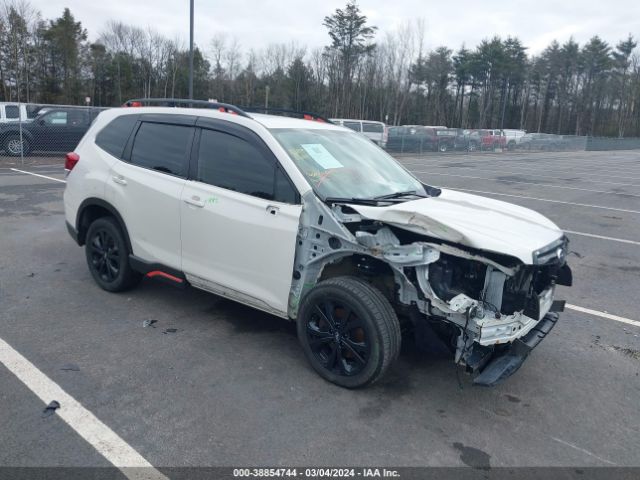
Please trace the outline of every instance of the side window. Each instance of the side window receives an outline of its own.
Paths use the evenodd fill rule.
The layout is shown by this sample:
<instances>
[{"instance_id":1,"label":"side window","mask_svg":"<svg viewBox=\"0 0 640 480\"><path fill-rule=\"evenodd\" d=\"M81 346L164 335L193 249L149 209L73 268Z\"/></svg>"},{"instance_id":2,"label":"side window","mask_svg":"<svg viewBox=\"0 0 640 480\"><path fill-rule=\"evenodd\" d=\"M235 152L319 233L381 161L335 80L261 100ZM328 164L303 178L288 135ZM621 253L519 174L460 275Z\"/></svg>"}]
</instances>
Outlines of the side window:
<instances>
[{"instance_id":1,"label":"side window","mask_svg":"<svg viewBox=\"0 0 640 480\"><path fill-rule=\"evenodd\" d=\"M96 137L96 143L98 146L112 155L119 158L121 157L128 139L136 123L138 115L124 115L114 119L101 130Z\"/></svg>"},{"instance_id":2,"label":"side window","mask_svg":"<svg viewBox=\"0 0 640 480\"><path fill-rule=\"evenodd\" d=\"M7 105L5 108L6 119L11 120L15 120L19 119L19 110L18 106L14 105Z\"/></svg>"},{"instance_id":3,"label":"side window","mask_svg":"<svg viewBox=\"0 0 640 480\"><path fill-rule=\"evenodd\" d=\"M265 199L291 203L296 203L296 193L288 179L271 158L266 158L260 150L250 143L236 136L212 130L203 129L201 135L198 156L198 168L196 180L241 193Z\"/></svg>"},{"instance_id":4,"label":"side window","mask_svg":"<svg viewBox=\"0 0 640 480\"><path fill-rule=\"evenodd\" d=\"M43 119L47 125L63 126L67 125L68 119L68 113L65 111L55 111L45 115Z\"/></svg>"},{"instance_id":5,"label":"side window","mask_svg":"<svg viewBox=\"0 0 640 480\"><path fill-rule=\"evenodd\" d=\"M84 110L73 110L68 113L67 117L67 121L70 126L85 126L89 124L89 116L88 111Z\"/></svg>"},{"instance_id":6,"label":"side window","mask_svg":"<svg viewBox=\"0 0 640 480\"><path fill-rule=\"evenodd\" d=\"M383 125L378 123L373 123L363 122L363 131L369 133L383 133Z\"/></svg>"},{"instance_id":7,"label":"side window","mask_svg":"<svg viewBox=\"0 0 640 480\"><path fill-rule=\"evenodd\" d=\"M345 122L344 121L343 126L348 128L357 132L361 132L361 126L360 122Z\"/></svg>"},{"instance_id":8,"label":"side window","mask_svg":"<svg viewBox=\"0 0 640 480\"><path fill-rule=\"evenodd\" d=\"M187 151L191 143L193 127L166 124L143 122L138 129L132 148L130 160L132 164L170 174L178 176L186 176Z\"/></svg>"}]
</instances>

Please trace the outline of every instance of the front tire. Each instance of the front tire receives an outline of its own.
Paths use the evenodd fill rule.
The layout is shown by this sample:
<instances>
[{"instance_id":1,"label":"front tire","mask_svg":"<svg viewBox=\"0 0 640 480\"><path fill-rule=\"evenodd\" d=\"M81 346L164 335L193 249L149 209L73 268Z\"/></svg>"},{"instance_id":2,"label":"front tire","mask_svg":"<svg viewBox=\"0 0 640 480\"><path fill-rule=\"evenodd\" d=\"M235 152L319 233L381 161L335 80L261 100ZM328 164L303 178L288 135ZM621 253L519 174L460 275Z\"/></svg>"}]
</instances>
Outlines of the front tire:
<instances>
[{"instance_id":1,"label":"front tire","mask_svg":"<svg viewBox=\"0 0 640 480\"><path fill-rule=\"evenodd\" d=\"M87 232L85 250L88 267L96 283L103 289L110 292L118 292L128 290L139 282L142 275L131 269L128 257L129 251L122 231L116 220L111 217L100 217L91 224Z\"/></svg>"},{"instance_id":2,"label":"front tire","mask_svg":"<svg viewBox=\"0 0 640 480\"><path fill-rule=\"evenodd\" d=\"M383 376L391 364L398 356L401 343L401 334L398 319L387 299L375 288L362 280L354 277L337 277L318 283L302 300L297 320L298 337L306 357L316 372L328 381L347 388L356 388L370 385Z\"/></svg>"}]
</instances>

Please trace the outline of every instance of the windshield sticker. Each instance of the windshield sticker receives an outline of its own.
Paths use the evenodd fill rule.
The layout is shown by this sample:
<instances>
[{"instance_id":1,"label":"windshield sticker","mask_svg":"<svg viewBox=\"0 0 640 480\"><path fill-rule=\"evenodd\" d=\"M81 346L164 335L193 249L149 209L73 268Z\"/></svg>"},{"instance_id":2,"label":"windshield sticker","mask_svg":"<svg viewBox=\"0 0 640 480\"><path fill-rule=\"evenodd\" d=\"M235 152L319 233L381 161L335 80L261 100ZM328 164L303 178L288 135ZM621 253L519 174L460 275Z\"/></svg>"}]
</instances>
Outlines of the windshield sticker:
<instances>
[{"instance_id":1,"label":"windshield sticker","mask_svg":"<svg viewBox=\"0 0 640 480\"><path fill-rule=\"evenodd\" d=\"M301 144L301 146L308 154L313 160L325 169L341 168L344 166L321 144Z\"/></svg>"}]
</instances>

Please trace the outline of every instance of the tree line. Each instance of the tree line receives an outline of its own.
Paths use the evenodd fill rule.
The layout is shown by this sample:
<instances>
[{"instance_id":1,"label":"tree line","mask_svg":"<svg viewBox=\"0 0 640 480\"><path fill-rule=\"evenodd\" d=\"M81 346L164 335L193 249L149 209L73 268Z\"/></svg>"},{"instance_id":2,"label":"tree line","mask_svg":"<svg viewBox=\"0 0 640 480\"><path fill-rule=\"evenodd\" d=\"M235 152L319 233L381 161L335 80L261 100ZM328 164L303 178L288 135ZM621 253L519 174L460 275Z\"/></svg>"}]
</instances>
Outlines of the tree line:
<instances>
[{"instance_id":1,"label":"tree line","mask_svg":"<svg viewBox=\"0 0 640 480\"><path fill-rule=\"evenodd\" d=\"M294 43L272 44L260 50L244 50L237 38L216 33L205 48L194 48L194 97L248 106L262 105L308 111L331 117L372 119L392 124L442 125L464 128L516 128L534 132L603 136L640 136L640 60L636 40L631 34L613 46L596 35L582 46L572 39L561 44L555 40L539 54L532 55L517 37L489 37L474 48L463 46L454 51L445 45L429 51L424 48L424 22L415 20L392 32L381 32L367 20L355 0L349 0L346 5L320 21L328 32L326 47L310 48ZM170 39L153 30L110 21L94 42L89 41L88 33L67 7L58 18L46 20L27 0L4 0L0 5L0 100L83 105L87 96L95 106L115 106L135 97L187 98L188 91L188 50L180 38Z\"/></svg>"}]
</instances>

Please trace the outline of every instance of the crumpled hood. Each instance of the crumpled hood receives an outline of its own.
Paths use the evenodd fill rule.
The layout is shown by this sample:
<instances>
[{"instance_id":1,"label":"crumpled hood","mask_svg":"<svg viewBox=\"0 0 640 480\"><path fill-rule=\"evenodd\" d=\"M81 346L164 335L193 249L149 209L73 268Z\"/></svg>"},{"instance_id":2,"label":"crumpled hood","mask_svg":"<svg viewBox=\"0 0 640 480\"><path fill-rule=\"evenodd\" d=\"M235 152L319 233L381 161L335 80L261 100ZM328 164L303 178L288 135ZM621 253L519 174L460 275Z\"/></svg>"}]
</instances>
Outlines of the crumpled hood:
<instances>
[{"instance_id":1,"label":"crumpled hood","mask_svg":"<svg viewBox=\"0 0 640 480\"><path fill-rule=\"evenodd\" d=\"M534 251L546 246L563 236L563 232L553 222L533 210L497 200L450 190L442 189L441 195L382 207L348 204L365 218L391 224L404 229L479 249L508 255L516 257L526 264L532 264Z\"/></svg>"}]
</instances>

